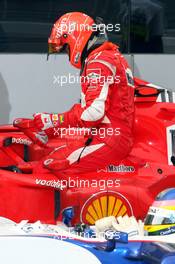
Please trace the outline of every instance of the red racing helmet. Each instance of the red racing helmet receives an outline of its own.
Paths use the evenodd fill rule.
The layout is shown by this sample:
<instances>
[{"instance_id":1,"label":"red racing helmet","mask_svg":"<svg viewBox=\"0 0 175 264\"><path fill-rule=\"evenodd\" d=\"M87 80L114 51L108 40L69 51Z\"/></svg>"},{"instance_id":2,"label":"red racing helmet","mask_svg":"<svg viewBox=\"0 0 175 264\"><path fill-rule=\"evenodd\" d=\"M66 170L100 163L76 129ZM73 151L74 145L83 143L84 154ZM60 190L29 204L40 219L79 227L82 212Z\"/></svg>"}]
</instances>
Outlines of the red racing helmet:
<instances>
[{"instance_id":1,"label":"red racing helmet","mask_svg":"<svg viewBox=\"0 0 175 264\"><path fill-rule=\"evenodd\" d=\"M69 53L69 59L71 64L77 68L81 68L81 59L82 53L85 47L93 32L93 27L94 21L92 18L85 14L80 12L70 12L72 13L67 13L59 18L55 23L52 29L51 34L48 40L49 50L49 54L53 53L57 53L61 52L65 49L67 49Z\"/></svg>"}]
</instances>

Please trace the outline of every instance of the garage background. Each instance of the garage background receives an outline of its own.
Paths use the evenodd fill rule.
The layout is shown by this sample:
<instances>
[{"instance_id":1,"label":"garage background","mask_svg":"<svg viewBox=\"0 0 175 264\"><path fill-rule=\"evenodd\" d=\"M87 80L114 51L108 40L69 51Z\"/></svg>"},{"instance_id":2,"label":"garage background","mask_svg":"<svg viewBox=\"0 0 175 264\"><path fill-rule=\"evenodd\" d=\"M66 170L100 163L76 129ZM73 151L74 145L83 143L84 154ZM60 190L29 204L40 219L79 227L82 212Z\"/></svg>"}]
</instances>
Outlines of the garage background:
<instances>
[{"instance_id":1,"label":"garage background","mask_svg":"<svg viewBox=\"0 0 175 264\"><path fill-rule=\"evenodd\" d=\"M120 25L120 32L114 31L108 33L109 39L120 46L120 49L126 57L132 68L134 75L141 78L156 84L170 89L175 90L174 78L175 60L175 2L171 0L115 0L111 1L107 0L90 0L86 1L80 0L64 0L60 1L46 0L25 1L19 0L0 0L0 124L9 123L16 117L31 117L34 112L60 112L68 110L73 104L79 101L80 94L79 71L74 68L69 64L68 57L64 54L50 56L47 62L47 41L52 25L57 18L66 12L75 11L83 11L95 19L98 15L103 18L105 24ZM70 79L71 83L66 83L61 85L60 81L61 76L67 76L62 78ZM73 78L76 78L75 83Z\"/></svg>"}]
</instances>

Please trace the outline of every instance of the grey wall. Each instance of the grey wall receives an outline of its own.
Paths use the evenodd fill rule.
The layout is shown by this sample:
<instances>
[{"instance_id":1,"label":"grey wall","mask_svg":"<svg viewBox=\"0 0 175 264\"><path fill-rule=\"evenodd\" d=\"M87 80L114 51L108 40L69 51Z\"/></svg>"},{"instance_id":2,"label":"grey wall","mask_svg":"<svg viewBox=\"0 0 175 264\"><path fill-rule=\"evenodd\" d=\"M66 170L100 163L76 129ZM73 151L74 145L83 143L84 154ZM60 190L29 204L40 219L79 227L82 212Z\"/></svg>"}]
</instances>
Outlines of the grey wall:
<instances>
[{"instance_id":1,"label":"grey wall","mask_svg":"<svg viewBox=\"0 0 175 264\"><path fill-rule=\"evenodd\" d=\"M61 112L69 109L73 104L79 100L80 89L79 78L79 70L77 70L70 65L66 55L52 56L49 57L49 61L46 61L46 55L18 54L0 54L0 124L9 123L16 117L31 117L34 112ZM175 55L136 55L132 56L126 56L133 70L135 75L149 81L165 87L174 88ZM71 83L61 84L61 75L65 82L68 78Z\"/></svg>"},{"instance_id":2,"label":"grey wall","mask_svg":"<svg viewBox=\"0 0 175 264\"><path fill-rule=\"evenodd\" d=\"M65 55L55 56L50 56L49 61L46 61L46 55L29 55L31 54L23 55L9 55L5 54L0 56L0 123L9 123L16 117L31 117L34 112L59 112L64 111L71 107L71 105L79 100L80 86L78 82L73 84L61 84L57 77L62 76L67 79L70 74L78 78L80 72L69 65L68 59Z\"/></svg>"},{"instance_id":3,"label":"grey wall","mask_svg":"<svg viewBox=\"0 0 175 264\"><path fill-rule=\"evenodd\" d=\"M158 55L148 55L141 54L143 55L134 55L133 58L134 59L133 66L134 75L139 77L148 81L167 88L175 90L175 84L174 80L175 70L175 55L164 55L166 54Z\"/></svg>"}]
</instances>

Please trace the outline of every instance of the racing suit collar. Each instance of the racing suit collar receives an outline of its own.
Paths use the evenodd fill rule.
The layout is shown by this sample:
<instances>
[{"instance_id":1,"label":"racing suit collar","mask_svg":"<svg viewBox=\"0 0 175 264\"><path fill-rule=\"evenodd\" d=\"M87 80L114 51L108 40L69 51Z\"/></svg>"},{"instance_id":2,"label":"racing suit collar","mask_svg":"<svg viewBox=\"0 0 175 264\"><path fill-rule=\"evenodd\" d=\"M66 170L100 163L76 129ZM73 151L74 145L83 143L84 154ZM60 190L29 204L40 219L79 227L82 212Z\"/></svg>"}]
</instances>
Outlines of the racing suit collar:
<instances>
[{"instance_id":1,"label":"racing suit collar","mask_svg":"<svg viewBox=\"0 0 175 264\"><path fill-rule=\"evenodd\" d=\"M87 51L86 57L82 60L82 67L80 73L80 77L83 72L86 59L90 56L101 51L106 50L118 50L119 48L120 47L116 45L111 42L107 41L104 42L104 43L99 46L98 44L96 48L95 46L91 51L90 49L88 53Z\"/></svg>"},{"instance_id":2,"label":"racing suit collar","mask_svg":"<svg viewBox=\"0 0 175 264\"><path fill-rule=\"evenodd\" d=\"M119 46L116 45L111 42L107 42L109 41L105 42L101 45L92 51L89 55L94 55L92 54L97 53L104 50L115 50L119 49Z\"/></svg>"}]
</instances>

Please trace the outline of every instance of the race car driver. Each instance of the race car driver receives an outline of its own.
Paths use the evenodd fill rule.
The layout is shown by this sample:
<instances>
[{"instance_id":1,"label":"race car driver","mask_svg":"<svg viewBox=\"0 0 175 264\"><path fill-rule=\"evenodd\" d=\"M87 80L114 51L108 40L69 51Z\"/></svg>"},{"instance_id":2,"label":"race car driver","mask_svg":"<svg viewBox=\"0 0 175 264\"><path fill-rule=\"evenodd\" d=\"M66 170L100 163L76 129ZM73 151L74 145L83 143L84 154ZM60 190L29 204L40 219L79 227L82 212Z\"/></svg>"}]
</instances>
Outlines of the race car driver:
<instances>
[{"instance_id":1,"label":"race car driver","mask_svg":"<svg viewBox=\"0 0 175 264\"><path fill-rule=\"evenodd\" d=\"M144 226L145 234L149 236L157 236L170 235L174 235L175 233L175 188L168 188L170 189L166 189L160 193L159 194L154 202L150 207L146 218L144 222Z\"/></svg>"},{"instance_id":2,"label":"race car driver","mask_svg":"<svg viewBox=\"0 0 175 264\"><path fill-rule=\"evenodd\" d=\"M64 113L38 113L34 114L34 121L37 128L47 133L50 129L77 127L86 129L90 129L91 133L80 139L69 140L69 138L46 157L43 162L44 167L54 171L63 172L70 175L72 173L80 173L88 171L94 171L108 165L113 162L118 163L127 156L131 150L133 142L134 99L134 85L132 73L125 58L120 53L117 46L108 41L104 28L104 24L95 21L86 14L78 12L67 13L59 18L55 23L53 27L48 41L49 47L49 53L59 53L63 51L68 53L70 63L75 67L81 70L81 103L75 105L68 111ZM105 130L105 136L101 137L99 132L101 129Z\"/></svg>"}]
</instances>

